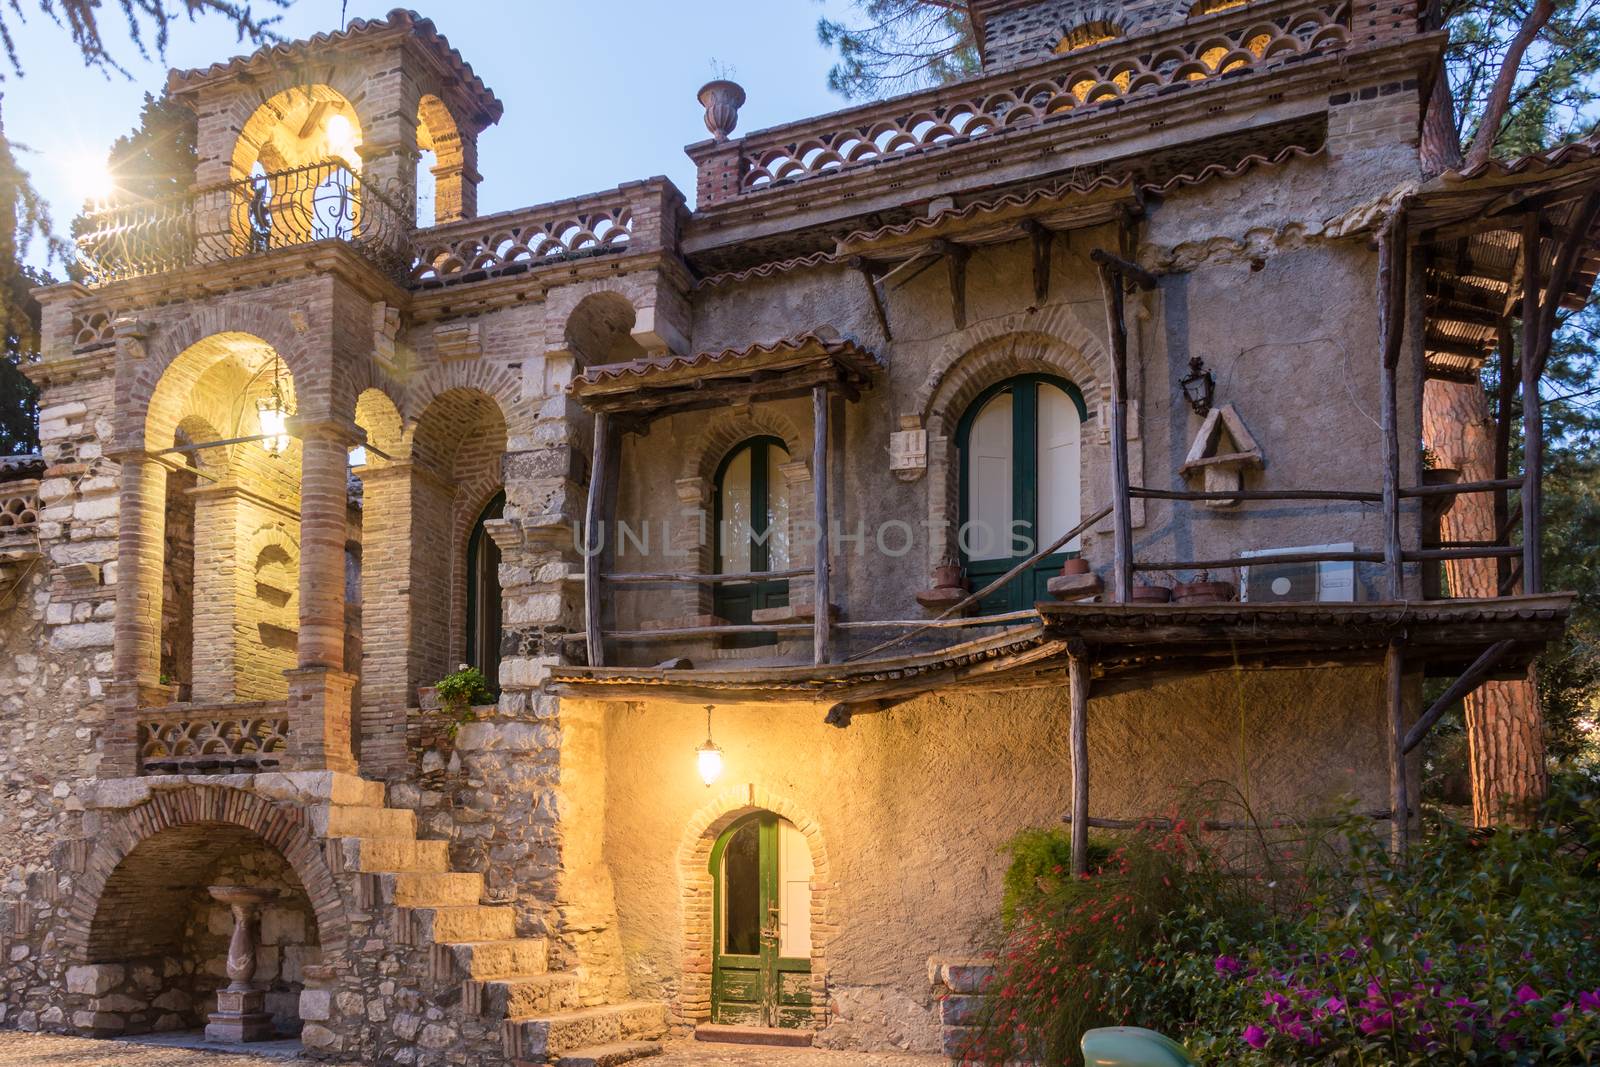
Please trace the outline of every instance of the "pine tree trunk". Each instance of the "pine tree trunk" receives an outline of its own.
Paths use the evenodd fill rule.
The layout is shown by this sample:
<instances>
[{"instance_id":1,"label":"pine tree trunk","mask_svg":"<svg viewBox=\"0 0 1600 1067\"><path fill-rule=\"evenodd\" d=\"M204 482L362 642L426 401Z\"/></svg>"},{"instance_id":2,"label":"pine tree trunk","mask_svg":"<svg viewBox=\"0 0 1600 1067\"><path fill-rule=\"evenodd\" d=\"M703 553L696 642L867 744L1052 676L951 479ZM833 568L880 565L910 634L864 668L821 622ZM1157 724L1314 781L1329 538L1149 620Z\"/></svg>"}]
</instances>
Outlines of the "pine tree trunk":
<instances>
[{"instance_id":1,"label":"pine tree trunk","mask_svg":"<svg viewBox=\"0 0 1600 1067\"><path fill-rule=\"evenodd\" d=\"M1517 681L1487 681L1464 700L1472 787L1474 824L1480 826L1527 823L1547 790L1542 717L1534 668L1530 666L1527 677ZM1460 468L1462 482L1495 478L1494 427L1485 390L1479 385L1429 380L1425 387L1423 419L1425 439L1444 466ZM1492 494L1462 494L1441 521L1442 539L1450 541L1490 541L1496 534ZM1492 597L1498 595L1497 565L1493 559L1451 561L1445 564L1451 595L1459 597Z\"/></svg>"}]
</instances>

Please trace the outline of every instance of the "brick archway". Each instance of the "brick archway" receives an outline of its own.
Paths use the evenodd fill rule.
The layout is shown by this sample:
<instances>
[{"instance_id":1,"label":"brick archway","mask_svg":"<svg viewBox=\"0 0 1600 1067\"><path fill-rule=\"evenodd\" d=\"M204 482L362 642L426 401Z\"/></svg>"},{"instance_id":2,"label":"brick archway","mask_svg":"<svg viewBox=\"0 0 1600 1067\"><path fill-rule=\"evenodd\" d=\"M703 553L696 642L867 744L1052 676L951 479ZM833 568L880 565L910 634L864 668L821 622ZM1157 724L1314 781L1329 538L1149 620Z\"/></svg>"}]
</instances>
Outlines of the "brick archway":
<instances>
[{"instance_id":1,"label":"brick archway","mask_svg":"<svg viewBox=\"0 0 1600 1067\"><path fill-rule=\"evenodd\" d=\"M834 883L829 859L818 821L795 803L760 786L747 784L729 788L698 810L690 820L679 848L680 885L683 931L683 973L678 995L671 1008L676 1024L690 1028L710 1019L713 957L713 908L714 884L710 869L710 853L721 834L740 818L758 811L769 811L791 822L805 836L813 862L811 889L811 985L813 1021L818 1030L827 1024L827 973Z\"/></svg>"},{"instance_id":2,"label":"brick archway","mask_svg":"<svg viewBox=\"0 0 1600 1067\"><path fill-rule=\"evenodd\" d=\"M343 956L350 932L342 896L323 852L300 811L239 789L213 786L194 786L159 793L117 818L100 833L62 911L60 926L62 954L68 965L93 962L96 924L104 906L127 906L127 901L106 899L106 890L117 872L141 845L163 832L215 825L246 830L278 852L298 877L312 905L322 946L330 960Z\"/></svg>"}]
</instances>

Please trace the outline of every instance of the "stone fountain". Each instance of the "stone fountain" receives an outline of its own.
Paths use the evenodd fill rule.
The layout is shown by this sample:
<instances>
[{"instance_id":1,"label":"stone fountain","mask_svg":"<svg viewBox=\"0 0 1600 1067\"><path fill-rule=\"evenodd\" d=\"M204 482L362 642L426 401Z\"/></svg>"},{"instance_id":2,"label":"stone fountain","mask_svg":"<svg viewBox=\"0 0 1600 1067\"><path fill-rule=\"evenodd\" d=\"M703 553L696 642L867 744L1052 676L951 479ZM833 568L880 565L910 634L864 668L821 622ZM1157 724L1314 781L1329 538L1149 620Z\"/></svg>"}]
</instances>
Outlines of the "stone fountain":
<instances>
[{"instance_id":1,"label":"stone fountain","mask_svg":"<svg viewBox=\"0 0 1600 1067\"><path fill-rule=\"evenodd\" d=\"M271 1015L265 1011L265 992L255 987L252 981L257 968L257 938L261 908L278 897L278 890L241 886L210 886L209 891L214 900L230 906L234 921L225 970L231 982L217 993L217 1010L210 1015L204 1034L209 1041L236 1043L270 1040L275 1036Z\"/></svg>"}]
</instances>

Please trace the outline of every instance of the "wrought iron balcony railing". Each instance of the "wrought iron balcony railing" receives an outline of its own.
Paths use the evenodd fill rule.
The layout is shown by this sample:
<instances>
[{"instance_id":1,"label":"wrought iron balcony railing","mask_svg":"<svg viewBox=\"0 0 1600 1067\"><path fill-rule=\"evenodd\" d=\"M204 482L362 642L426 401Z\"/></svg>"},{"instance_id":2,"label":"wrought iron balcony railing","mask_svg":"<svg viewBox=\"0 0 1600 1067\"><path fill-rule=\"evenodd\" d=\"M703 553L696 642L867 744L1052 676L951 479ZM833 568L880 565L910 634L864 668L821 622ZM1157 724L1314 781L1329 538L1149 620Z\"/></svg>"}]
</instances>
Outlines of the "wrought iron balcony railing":
<instances>
[{"instance_id":1,"label":"wrought iron balcony railing","mask_svg":"<svg viewBox=\"0 0 1600 1067\"><path fill-rule=\"evenodd\" d=\"M87 215L88 229L76 241L84 282L92 286L328 240L345 241L395 277L402 279L409 265L410 216L390 198L338 161L326 161L218 185L164 201L109 205Z\"/></svg>"}]
</instances>

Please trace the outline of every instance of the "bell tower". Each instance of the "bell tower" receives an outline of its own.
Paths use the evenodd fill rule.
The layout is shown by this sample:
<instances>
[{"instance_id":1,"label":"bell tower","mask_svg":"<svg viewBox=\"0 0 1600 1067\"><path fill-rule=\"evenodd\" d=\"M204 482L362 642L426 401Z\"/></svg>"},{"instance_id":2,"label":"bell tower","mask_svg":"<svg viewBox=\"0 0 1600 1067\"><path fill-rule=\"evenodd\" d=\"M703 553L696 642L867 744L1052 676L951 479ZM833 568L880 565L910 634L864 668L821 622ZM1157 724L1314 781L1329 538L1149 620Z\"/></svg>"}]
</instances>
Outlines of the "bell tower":
<instances>
[{"instance_id":1,"label":"bell tower","mask_svg":"<svg viewBox=\"0 0 1600 1067\"><path fill-rule=\"evenodd\" d=\"M197 189L267 176L332 161L359 175L363 184L414 210L422 152L432 152L436 224L476 215L477 134L500 119L504 106L430 21L409 10L396 9L380 20L353 20L345 29L267 48L201 69L172 72L168 91L194 109L198 118Z\"/></svg>"}]
</instances>

